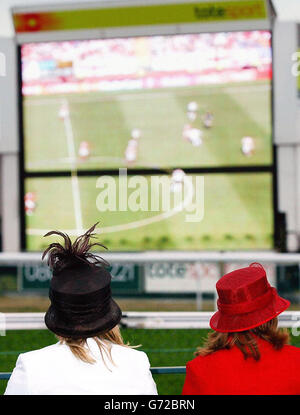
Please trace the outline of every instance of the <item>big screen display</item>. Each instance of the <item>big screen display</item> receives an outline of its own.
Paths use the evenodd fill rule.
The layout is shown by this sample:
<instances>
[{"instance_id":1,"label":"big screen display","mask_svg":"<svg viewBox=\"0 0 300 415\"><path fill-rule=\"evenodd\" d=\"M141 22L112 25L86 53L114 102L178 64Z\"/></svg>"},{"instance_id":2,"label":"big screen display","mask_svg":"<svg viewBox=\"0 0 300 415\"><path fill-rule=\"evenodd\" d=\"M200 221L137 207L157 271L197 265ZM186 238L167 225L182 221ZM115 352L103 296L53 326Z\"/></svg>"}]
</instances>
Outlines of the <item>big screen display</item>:
<instances>
[{"instance_id":1,"label":"big screen display","mask_svg":"<svg viewBox=\"0 0 300 415\"><path fill-rule=\"evenodd\" d=\"M88 40L23 44L21 48L21 58L24 162L23 166L24 186L25 248L29 250L41 250L46 244L42 236L46 231L55 228L67 231L74 237L100 219L99 228L108 247L113 250L174 249L270 249L273 245L273 199L271 107L271 90L272 68L271 35L268 31L237 32ZM135 208L115 206L111 210L99 194L106 186L96 187L102 177L111 178L116 185L109 192L120 192L119 168L144 179L138 198L147 193L147 202L135 203ZM151 176L156 170L170 181L165 190L177 198L182 191L182 200L173 200L167 210L159 204L154 211L149 200L162 198L161 193L151 187ZM201 203L199 221L187 222L184 212ZM195 177L202 175L201 190ZM131 187L126 196L137 190ZM201 194L197 200L197 188ZM190 199L183 193L186 189Z\"/></svg>"}]
</instances>

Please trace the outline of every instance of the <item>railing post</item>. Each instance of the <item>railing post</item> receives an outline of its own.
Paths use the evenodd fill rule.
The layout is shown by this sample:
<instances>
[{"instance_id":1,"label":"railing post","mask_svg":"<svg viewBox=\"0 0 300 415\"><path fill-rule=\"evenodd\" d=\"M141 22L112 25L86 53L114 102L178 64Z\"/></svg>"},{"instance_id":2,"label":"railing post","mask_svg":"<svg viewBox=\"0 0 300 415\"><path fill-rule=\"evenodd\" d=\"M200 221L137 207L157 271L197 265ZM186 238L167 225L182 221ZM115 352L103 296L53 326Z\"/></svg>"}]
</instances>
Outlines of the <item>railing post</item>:
<instances>
[{"instance_id":1,"label":"railing post","mask_svg":"<svg viewBox=\"0 0 300 415\"><path fill-rule=\"evenodd\" d=\"M225 273L225 262L221 260L221 262L220 260L218 264L219 272L219 277L218 279L222 277ZM217 308L217 301L218 295L217 297L217 292L215 289L214 302L214 309L216 312Z\"/></svg>"},{"instance_id":2,"label":"railing post","mask_svg":"<svg viewBox=\"0 0 300 415\"><path fill-rule=\"evenodd\" d=\"M201 311L202 309L202 298L201 279L202 276L200 271L201 267L196 266L198 265L196 262L195 266L196 272L196 282L197 286L196 291L196 307L197 311Z\"/></svg>"}]
</instances>

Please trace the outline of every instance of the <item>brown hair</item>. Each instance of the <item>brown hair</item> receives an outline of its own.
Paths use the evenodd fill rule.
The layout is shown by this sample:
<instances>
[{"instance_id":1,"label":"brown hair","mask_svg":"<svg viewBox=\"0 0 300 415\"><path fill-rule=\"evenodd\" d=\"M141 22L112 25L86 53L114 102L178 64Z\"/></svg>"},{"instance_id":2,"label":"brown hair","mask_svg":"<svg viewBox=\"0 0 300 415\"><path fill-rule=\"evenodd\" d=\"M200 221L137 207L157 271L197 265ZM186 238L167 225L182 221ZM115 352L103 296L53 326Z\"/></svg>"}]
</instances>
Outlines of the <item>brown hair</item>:
<instances>
[{"instance_id":1,"label":"brown hair","mask_svg":"<svg viewBox=\"0 0 300 415\"><path fill-rule=\"evenodd\" d=\"M278 329L278 321L277 317L253 329L239 332L223 333L214 331L209 334L203 347L198 347L196 352L194 354L197 356L205 356L222 349L230 349L234 346L238 347L243 354L244 358L253 357L257 362L260 358L260 353L258 344L255 336L265 340L271 344L276 350L280 350L283 346L289 342L289 334L286 330Z\"/></svg>"},{"instance_id":2,"label":"brown hair","mask_svg":"<svg viewBox=\"0 0 300 415\"><path fill-rule=\"evenodd\" d=\"M128 343L124 343L120 330L118 325L109 331L103 334L95 336L93 338L97 344L102 358L106 367L108 368L105 357L114 365L111 352L112 344L119 345L126 347L133 348L140 347L140 345L136 346L132 346ZM68 346L75 357L83 361L83 362L92 364L96 362L92 355L87 347L86 338L78 339L68 338L57 336L58 339L61 344L65 344Z\"/></svg>"}]
</instances>

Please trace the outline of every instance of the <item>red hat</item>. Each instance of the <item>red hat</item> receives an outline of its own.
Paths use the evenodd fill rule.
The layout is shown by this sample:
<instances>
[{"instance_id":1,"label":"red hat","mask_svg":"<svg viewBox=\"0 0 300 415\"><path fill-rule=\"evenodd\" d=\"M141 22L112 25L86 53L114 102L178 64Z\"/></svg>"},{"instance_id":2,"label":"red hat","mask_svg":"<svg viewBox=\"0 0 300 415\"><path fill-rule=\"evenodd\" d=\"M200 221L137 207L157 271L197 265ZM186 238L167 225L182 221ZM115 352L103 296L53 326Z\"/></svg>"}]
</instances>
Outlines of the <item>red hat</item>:
<instances>
[{"instance_id":1,"label":"red hat","mask_svg":"<svg viewBox=\"0 0 300 415\"><path fill-rule=\"evenodd\" d=\"M236 332L248 330L256 327L272 319L289 307L290 302L280 297L275 288L271 287L267 279L265 270L261 264L253 263L248 267L236 270L225 275L217 282L216 287L219 297L217 302L218 310L210 319L210 327L214 330L220 332Z\"/></svg>"}]
</instances>

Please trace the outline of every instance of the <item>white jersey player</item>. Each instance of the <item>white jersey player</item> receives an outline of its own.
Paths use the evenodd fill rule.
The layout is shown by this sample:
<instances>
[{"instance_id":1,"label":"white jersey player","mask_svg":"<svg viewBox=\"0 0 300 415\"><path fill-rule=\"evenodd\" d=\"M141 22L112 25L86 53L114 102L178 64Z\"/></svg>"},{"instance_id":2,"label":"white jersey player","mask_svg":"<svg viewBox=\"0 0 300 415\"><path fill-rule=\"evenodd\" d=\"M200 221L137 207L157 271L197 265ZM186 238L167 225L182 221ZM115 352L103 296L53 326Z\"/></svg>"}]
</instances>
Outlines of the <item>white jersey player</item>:
<instances>
[{"instance_id":1,"label":"white jersey player","mask_svg":"<svg viewBox=\"0 0 300 415\"><path fill-rule=\"evenodd\" d=\"M214 118L212 113L210 112L206 112L203 118L203 123L205 128L211 128L213 124L213 118Z\"/></svg>"},{"instance_id":2,"label":"white jersey player","mask_svg":"<svg viewBox=\"0 0 300 415\"><path fill-rule=\"evenodd\" d=\"M26 215L30 216L33 215L34 212L36 208L36 197L34 193L32 192L27 192L24 197L25 209Z\"/></svg>"},{"instance_id":3,"label":"white jersey player","mask_svg":"<svg viewBox=\"0 0 300 415\"><path fill-rule=\"evenodd\" d=\"M133 128L135 129L132 129L131 133L131 137L136 140L138 140L141 136L141 131L137 128Z\"/></svg>"},{"instance_id":4,"label":"white jersey player","mask_svg":"<svg viewBox=\"0 0 300 415\"><path fill-rule=\"evenodd\" d=\"M195 121L197 117L197 113L196 112L188 111L187 114L188 120L192 122L194 122Z\"/></svg>"},{"instance_id":5,"label":"white jersey player","mask_svg":"<svg viewBox=\"0 0 300 415\"><path fill-rule=\"evenodd\" d=\"M194 122L196 120L197 116L198 106L197 102L193 101L192 101L188 103L187 108L187 116L189 120L189 121Z\"/></svg>"},{"instance_id":6,"label":"white jersey player","mask_svg":"<svg viewBox=\"0 0 300 415\"><path fill-rule=\"evenodd\" d=\"M194 128L190 125L188 124L184 126L183 133L183 138L191 143L192 145L197 147L201 145L202 143L202 139L203 133L200 129L196 128Z\"/></svg>"},{"instance_id":7,"label":"white jersey player","mask_svg":"<svg viewBox=\"0 0 300 415\"><path fill-rule=\"evenodd\" d=\"M171 181L171 191L174 192L178 192L182 190L186 174L185 173L182 169L176 169L172 172Z\"/></svg>"},{"instance_id":8,"label":"white jersey player","mask_svg":"<svg viewBox=\"0 0 300 415\"><path fill-rule=\"evenodd\" d=\"M193 101L192 101L188 103L187 110L193 112L194 112L198 110L198 106L197 102Z\"/></svg>"},{"instance_id":9,"label":"white jersey player","mask_svg":"<svg viewBox=\"0 0 300 415\"><path fill-rule=\"evenodd\" d=\"M255 143L253 138L249 136L246 136L241 139L241 150L244 155L248 157L252 155L255 149Z\"/></svg>"},{"instance_id":10,"label":"white jersey player","mask_svg":"<svg viewBox=\"0 0 300 415\"><path fill-rule=\"evenodd\" d=\"M67 104L66 103L62 103L59 110L59 114L58 114L60 119L64 120L65 118L69 116L69 109Z\"/></svg>"},{"instance_id":11,"label":"white jersey player","mask_svg":"<svg viewBox=\"0 0 300 415\"><path fill-rule=\"evenodd\" d=\"M85 141L82 141L80 144L78 152L79 158L83 160L87 159L90 155L90 146L89 142Z\"/></svg>"},{"instance_id":12,"label":"white jersey player","mask_svg":"<svg viewBox=\"0 0 300 415\"><path fill-rule=\"evenodd\" d=\"M138 146L138 142L136 139L133 139L129 140L127 147L125 151L125 158L127 163L129 164L134 163L137 159Z\"/></svg>"},{"instance_id":13,"label":"white jersey player","mask_svg":"<svg viewBox=\"0 0 300 415\"><path fill-rule=\"evenodd\" d=\"M127 163L130 164L134 163L137 159L138 149L138 141L141 137L141 133L140 129L134 127L131 131L131 138L128 143L127 147L125 151L125 158Z\"/></svg>"}]
</instances>

